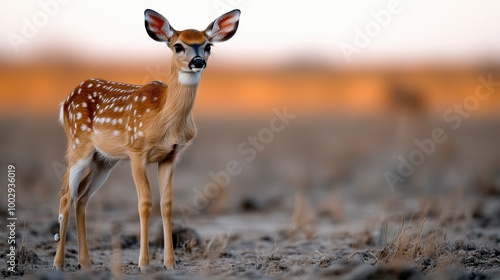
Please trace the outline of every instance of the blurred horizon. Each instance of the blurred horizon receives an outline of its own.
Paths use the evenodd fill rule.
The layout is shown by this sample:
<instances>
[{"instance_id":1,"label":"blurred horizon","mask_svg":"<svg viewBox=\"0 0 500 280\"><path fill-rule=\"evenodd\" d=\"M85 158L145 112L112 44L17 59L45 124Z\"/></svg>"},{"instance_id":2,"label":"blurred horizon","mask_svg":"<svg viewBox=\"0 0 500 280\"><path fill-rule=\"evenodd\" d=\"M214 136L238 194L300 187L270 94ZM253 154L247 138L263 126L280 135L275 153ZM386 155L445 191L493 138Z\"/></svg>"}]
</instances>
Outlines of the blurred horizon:
<instances>
[{"instance_id":1,"label":"blurred horizon","mask_svg":"<svg viewBox=\"0 0 500 280\"><path fill-rule=\"evenodd\" d=\"M381 116L394 108L391 104L392 85L402 85L411 89L412 94L425 101L425 115L437 117L455 104L461 104L467 96L473 96L478 83L477 77L483 76L495 82L500 81L500 68L496 64L471 65L438 65L367 67L338 68L304 61L296 61L289 64L275 65L271 67L231 67L223 64L215 63L207 68L201 80L194 109L195 116L215 118L267 118L274 108L287 107L305 117L335 118ZM24 63L4 63L0 73L0 117L24 115L30 117L57 117L59 104L81 81L91 78L99 78L133 84L143 84L155 80L168 81L170 66L168 61L148 61L132 63L124 62L111 64L106 62L96 63L84 63L77 61L66 60L60 61L48 58L36 62ZM480 109L473 114L473 118L488 116L499 116L500 108L500 99L496 93L486 101L480 104ZM26 77L30 77L29 82L24 81Z\"/></svg>"},{"instance_id":2,"label":"blurred horizon","mask_svg":"<svg viewBox=\"0 0 500 280\"><path fill-rule=\"evenodd\" d=\"M451 3L444 1L375 0L368 3L357 1L321 1L290 3L283 1L266 2L262 0L166 1L109 1L92 4L67 0L2 2L0 33L0 116L55 116L58 112L58 104L82 81L92 77L128 83L142 84L154 80L168 81L171 53L164 43L155 42L144 32L143 9L152 8L163 14L176 29L196 28L202 29L222 13L237 8L242 11L238 32L227 42L216 44L201 82L194 113L204 117L265 118L273 108L287 106L304 116L325 117L383 115L390 104L391 84L406 84L425 99L429 107L426 114L437 115L474 92L477 76L492 73L496 78L500 68L500 36L493 36L500 19L495 13L500 2L462 0ZM498 114L499 102L496 96L483 103L474 117Z\"/></svg>"}]
</instances>

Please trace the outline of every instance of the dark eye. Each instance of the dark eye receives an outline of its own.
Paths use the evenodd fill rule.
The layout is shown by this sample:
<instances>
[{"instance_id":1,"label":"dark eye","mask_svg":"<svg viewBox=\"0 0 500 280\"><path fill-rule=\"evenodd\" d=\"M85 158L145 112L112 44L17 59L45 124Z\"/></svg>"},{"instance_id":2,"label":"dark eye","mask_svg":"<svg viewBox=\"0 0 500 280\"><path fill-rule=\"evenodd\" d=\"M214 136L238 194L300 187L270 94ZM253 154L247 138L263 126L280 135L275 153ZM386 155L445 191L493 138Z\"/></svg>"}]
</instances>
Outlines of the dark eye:
<instances>
[{"instance_id":1,"label":"dark eye","mask_svg":"<svg viewBox=\"0 0 500 280\"><path fill-rule=\"evenodd\" d=\"M207 44L204 49L206 53L207 52L210 53L211 51L212 44L211 46L211 44Z\"/></svg>"},{"instance_id":2,"label":"dark eye","mask_svg":"<svg viewBox=\"0 0 500 280\"><path fill-rule=\"evenodd\" d=\"M175 44L174 47L176 53L180 53L180 52L184 51L184 47L180 44Z\"/></svg>"}]
</instances>

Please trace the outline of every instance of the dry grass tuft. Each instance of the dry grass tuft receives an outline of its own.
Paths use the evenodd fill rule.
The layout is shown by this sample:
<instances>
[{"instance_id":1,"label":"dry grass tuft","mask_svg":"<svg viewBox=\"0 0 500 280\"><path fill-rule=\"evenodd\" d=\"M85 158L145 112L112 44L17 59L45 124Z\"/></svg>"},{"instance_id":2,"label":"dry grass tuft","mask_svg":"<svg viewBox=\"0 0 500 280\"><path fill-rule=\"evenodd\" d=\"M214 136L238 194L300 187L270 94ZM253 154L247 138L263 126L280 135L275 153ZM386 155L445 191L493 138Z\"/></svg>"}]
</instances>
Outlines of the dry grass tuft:
<instances>
[{"instance_id":1,"label":"dry grass tuft","mask_svg":"<svg viewBox=\"0 0 500 280\"><path fill-rule=\"evenodd\" d=\"M295 236L301 233L308 239L313 239L315 236L317 228L315 222L314 214L310 207L302 188L295 196L294 212L292 219L292 224L290 229L286 230L286 234L290 236Z\"/></svg>"},{"instance_id":2,"label":"dry grass tuft","mask_svg":"<svg viewBox=\"0 0 500 280\"><path fill-rule=\"evenodd\" d=\"M378 255L379 260L384 263L392 265L419 265L422 271L427 271L443 264L451 264L445 249L446 239L446 232L439 228L424 233L424 226L426 222L425 218L421 219L417 227L411 225L411 221L407 223L403 217L396 234L392 240L385 245Z\"/></svg>"},{"instance_id":3,"label":"dry grass tuft","mask_svg":"<svg viewBox=\"0 0 500 280\"><path fill-rule=\"evenodd\" d=\"M27 239L26 228L25 224L23 223L23 236L21 244L21 246L18 251L16 255L17 257L17 269L19 272L23 272L28 264L32 265L41 260L39 259L38 255L35 252L35 251L30 248L29 248Z\"/></svg>"},{"instance_id":4,"label":"dry grass tuft","mask_svg":"<svg viewBox=\"0 0 500 280\"><path fill-rule=\"evenodd\" d=\"M17 266L19 271L24 271L26 267L28 264L33 265L34 263L39 261L39 258L35 251L31 249L25 244L23 244L20 248L17 253L17 262L18 260Z\"/></svg>"},{"instance_id":5,"label":"dry grass tuft","mask_svg":"<svg viewBox=\"0 0 500 280\"><path fill-rule=\"evenodd\" d=\"M202 254L204 258L217 258L223 256L228 253L227 252L227 248L229 241L229 233L226 235L214 235L208 242L205 247L203 254Z\"/></svg>"},{"instance_id":6,"label":"dry grass tuft","mask_svg":"<svg viewBox=\"0 0 500 280\"><path fill-rule=\"evenodd\" d=\"M276 254L279 248L279 244L277 244L278 233L275 237L275 239L272 247L267 257L267 260L277 260L281 259L280 257L276 256Z\"/></svg>"},{"instance_id":7,"label":"dry grass tuft","mask_svg":"<svg viewBox=\"0 0 500 280\"><path fill-rule=\"evenodd\" d=\"M410 262L425 252L429 254L438 248L440 244L423 244L422 235L425 219L422 219L419 228L414 228L410 223L406 225L406 221L403 217L399 226L395 237L388 243L383 248L379 255L379 259L386 263L405 262ZM385 230L386 234L389 231Z\"/></svg>"}]
</instances>

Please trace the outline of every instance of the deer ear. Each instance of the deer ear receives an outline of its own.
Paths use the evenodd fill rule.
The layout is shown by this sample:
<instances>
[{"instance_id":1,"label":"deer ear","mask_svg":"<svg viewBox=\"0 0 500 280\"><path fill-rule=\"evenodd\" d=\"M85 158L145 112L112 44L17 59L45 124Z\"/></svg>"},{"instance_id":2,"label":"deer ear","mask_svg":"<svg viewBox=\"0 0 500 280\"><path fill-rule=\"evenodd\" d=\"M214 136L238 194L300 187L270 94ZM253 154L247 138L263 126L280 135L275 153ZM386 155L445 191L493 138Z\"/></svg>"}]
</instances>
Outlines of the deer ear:
<instances>
[{"instance_id":1,"label":"deer ear","mask_svg":"<svg viewBox=\"0 0 500 280\"><path fill-rule=\"evenodd\" d=\"M157 41L164 42L168 43L174 34L175 34L175 30L172 28L167 19L160 14L153 10L148 9L144 11L145 19L145 27L148 34L151 38Z\"/></svg>"},{"instance_id":2,"label":"deer ear","mask_svg":"<svg viewBox=\"0 0 500 280\"><path fill-rule=\"evenodd\" d=\"M236 9L224 14L218 18L209 25L204 32L210 42L222 42L230 39L236 32L238 27L240 15L240 10Z\"/></svg>"}]
</instances>

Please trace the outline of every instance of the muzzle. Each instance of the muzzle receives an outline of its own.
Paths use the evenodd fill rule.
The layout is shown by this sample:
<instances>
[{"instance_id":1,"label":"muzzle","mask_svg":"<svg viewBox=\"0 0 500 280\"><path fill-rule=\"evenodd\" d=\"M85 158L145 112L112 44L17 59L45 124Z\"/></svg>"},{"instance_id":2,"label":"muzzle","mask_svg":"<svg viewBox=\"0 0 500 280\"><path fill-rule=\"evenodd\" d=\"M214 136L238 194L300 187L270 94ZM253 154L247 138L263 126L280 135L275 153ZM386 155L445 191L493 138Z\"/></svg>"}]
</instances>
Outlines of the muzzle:
<instances>
[{"instance_id":1,"label":"muzzle","mask_svg":"<svg viewBox=\"0 0 500 280\"><path fill-rule=\"evenodd\" d=\"M202 57L198 56L196 56L189 62L188 66L190 69L199 68L197 69L202 69L206 67L206 62Z\"/></svg>"}]
</instances>

